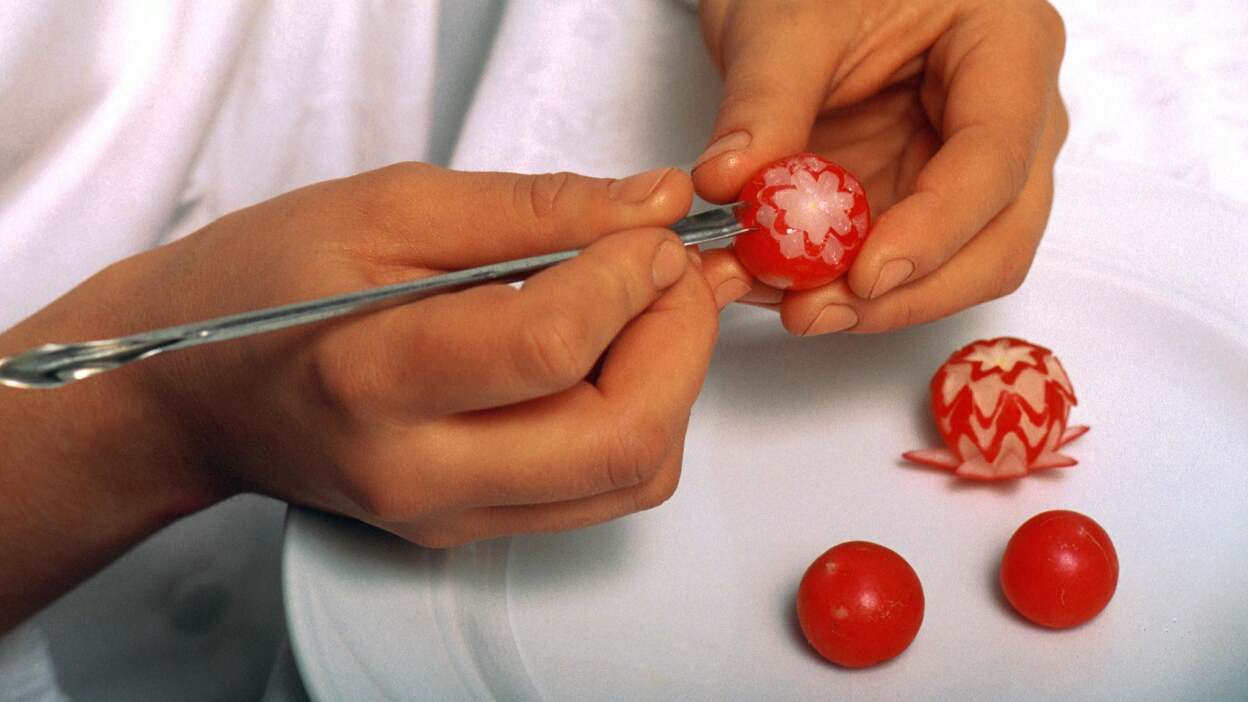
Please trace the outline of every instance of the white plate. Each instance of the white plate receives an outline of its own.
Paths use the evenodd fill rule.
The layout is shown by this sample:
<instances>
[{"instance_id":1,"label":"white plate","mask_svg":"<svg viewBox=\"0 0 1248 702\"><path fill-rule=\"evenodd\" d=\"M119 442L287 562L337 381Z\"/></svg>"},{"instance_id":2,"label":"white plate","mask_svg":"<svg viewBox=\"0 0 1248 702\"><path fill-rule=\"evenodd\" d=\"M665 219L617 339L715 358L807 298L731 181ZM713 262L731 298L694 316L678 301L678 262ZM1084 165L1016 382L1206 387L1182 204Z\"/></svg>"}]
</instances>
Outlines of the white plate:
<instances>
[{"instance_id":1,"label":"white plate","mask_svg":"<svg viewBox=\"0 0 1248 702\"><path fill-rule=\"evenodd\" d=\"M694 410L682 483L675 498L656 510L580 532L490 542L447 552L428 552L347 520L296 510L289 519L285 551L285 596L294 649L310 693L318 699L694 700L761 699L1242 699L1248 696L1248 359L1248 310L1238 301L1248 277L1243 211L1171 184L1067 169L1048 236L1026 285L1015 295L944 322L885 336L791 340L768 313L747 308L729 311L704 395ZM949 353L971 339L1002 334L1020 335L1057 351L1081 399L1071 418L1093 431L1068 448L1080 466L995 486L958 481L947 474L902 466L900 452L937 443L927 411L927 380ZM824 663L802 642L793 614L795 587L807 563L833 544L852 539L874 540L901 552L920 574L927 598L926 620L911 649L889 664L852 673ZM1012 615L996 590L994 569L1007 538L1027 517L1049 508L1075 508L1102 523L1116 543L1122 568L1117 594L1103 614L1085 627L1063 632L1041 631Z\"/></svg>"}]
</instances>

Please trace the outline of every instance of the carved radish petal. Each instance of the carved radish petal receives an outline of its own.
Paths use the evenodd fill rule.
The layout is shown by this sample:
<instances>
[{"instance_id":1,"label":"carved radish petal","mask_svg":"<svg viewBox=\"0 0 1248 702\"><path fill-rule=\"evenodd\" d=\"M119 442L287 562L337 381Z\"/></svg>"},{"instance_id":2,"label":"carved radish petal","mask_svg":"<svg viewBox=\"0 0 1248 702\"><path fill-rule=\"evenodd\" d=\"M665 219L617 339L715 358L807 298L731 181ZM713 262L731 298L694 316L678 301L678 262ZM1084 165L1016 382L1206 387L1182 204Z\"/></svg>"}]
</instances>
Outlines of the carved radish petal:
<instances>
[{"instance_id":1,"label":"carved radish petal","mask_svg":"<svg viewBox=\"0 0 1248 702\"><path fill-rule=\"evenodd\" d=\"M1075 465L1075 460L1056 451L1088 430L1084 426L1066 428L1070 408L1078 402L1063 368L1049 350L1018 339L1005 337L972 343L952 355L934 376L931 383L933 416L947 448L907 452L904 457L914 463L953 470L960 477L987 480L1021 477L1031 471Z\"/></svg>"}]
</instances>

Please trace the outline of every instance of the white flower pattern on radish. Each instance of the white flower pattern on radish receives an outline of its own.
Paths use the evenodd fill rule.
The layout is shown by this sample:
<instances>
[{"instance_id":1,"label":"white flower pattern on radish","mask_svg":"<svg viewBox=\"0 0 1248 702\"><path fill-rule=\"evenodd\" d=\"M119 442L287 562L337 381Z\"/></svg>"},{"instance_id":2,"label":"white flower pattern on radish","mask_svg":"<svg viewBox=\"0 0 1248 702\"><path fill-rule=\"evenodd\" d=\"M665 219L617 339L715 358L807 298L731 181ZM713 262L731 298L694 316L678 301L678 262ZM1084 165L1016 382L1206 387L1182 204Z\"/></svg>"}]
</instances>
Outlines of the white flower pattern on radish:
<instances>
[{"instance_id":1,"label":"white flower pattern on radish","mask_svg":"<svg viewBox=\"0 0 1248 702\"><path fill-rule=\"evenodd\" d=\"M845 169L815 154L798 154L777 161L760 170L740 193L741 205L737 211L738 221L755 230L735 239L734 248L743 266L758 279L786 280L791 283L782 289L808 289L826 284L843 274L850 267L870 229L869 205L861 184Z\"/></svg>"},{"instance_id":2,"label":"white flower pattern on radish","mask_svg":"<svg viewBox=\"0 0 1248 702\"><path fill-rule=\"evenodd\" d=\"M1032 347L1011 344L1009 339L1001 338L989 343L976 344L970 353L966 355L964 361L978 363L981 374L995 367L1006 373L1011 372L1017 363L1032 363Z\"/></svg>"},{"instance_id":3,"label":"white flower pattern on radish","mask_svg":"<svg viewBox=\"0 0 1248 702\"><path fill-rule=\"evenodd\" d=\"M773 199L783 213L786 226L782 229L776 226L777 210L768 206L759 209L759 223L770 229L773 236L778 240L782 254L788 258L823 258L827 263L835 265L843 254L844 248L831 233L847 236L854 225L848 214L855 204L851 190L841 190L841 179L834 172L824 171L816 177L808 170L798 170L794 173L783 167L775 167L766 173L763 178L768 185L793 186L779 190ZM807 241L820 249L820 253L812 255L808 252Z\"/></svg>"}]
</instances>

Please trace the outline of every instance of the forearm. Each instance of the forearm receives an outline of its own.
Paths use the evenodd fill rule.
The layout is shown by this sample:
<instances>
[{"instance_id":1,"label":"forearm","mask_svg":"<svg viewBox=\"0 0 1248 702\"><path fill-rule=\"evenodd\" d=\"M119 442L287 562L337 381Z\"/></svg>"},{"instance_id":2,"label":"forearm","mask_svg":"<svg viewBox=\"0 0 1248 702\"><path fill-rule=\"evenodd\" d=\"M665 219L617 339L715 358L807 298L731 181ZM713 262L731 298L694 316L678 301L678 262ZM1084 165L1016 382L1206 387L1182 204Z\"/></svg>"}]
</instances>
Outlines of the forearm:
<instances>
[{"instance_id":1,"label":"forearm","mask_svg":"<svg viewBox=\"0 0 1248 702\"><path fill-rule=\"evenodd\" d=\"M124 551L168 523L212 503L215 491L191 469L195 462L176 433L177 422L161 416L133 372L119 371L54 390L22 390L0 387L0 632L7 631L119 556ZM90 292L91 280L81 288L0 336L0 358L51 340L83 340L116 323L113 313Z\"/></svg>"}]
</instances>

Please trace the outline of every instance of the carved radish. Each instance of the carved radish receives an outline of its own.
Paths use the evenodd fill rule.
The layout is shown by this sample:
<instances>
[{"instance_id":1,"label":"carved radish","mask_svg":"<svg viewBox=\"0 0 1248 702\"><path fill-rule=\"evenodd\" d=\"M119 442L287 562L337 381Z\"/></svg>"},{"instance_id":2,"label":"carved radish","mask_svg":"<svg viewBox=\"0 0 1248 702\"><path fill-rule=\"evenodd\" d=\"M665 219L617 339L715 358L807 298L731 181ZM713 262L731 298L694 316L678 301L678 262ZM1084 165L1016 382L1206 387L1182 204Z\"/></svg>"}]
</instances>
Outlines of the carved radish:
<instances>
[{"instance_id":1,"label":"carved radish","mask_svg":"<svg viewBox=\"0 0 1248 702\"><path fill-rule=\"evenodd\" d=\"M757 230L737 237L734 250L741 264L760 281L774 288L799 290L822 286L836 279L849 269L870 229L869 207L862 185L854 176L840 166L814 154L803 153L781 159L761 169L746 185L740 194L741 206L736 210L738 221Z\"/></svg>"},{"instance_id":2,"label":"carved radish","mask_svg":"<svg viewBox=\"0 0 1248 702\"><path fill-rule=\"evenodd\" d=\"M936 424L947 447L906 452L903 457L917 464L954 471L959 477L981 480L995 480L1021 477L1043 469L1074 466L1077 462L1057 450L1085 433L1089 427L1080 425L1066 427L1070 410L1078 401L1063 367L1050 350L1016 338L1006 337L973 342L958 351L937 371L931 382L931 403Z\"/></svg>"}]
</instances>

